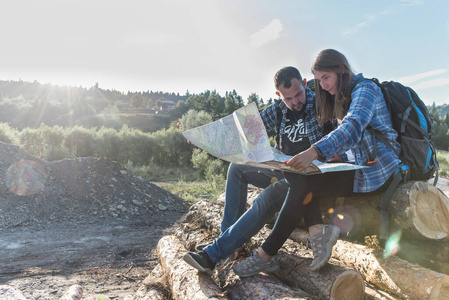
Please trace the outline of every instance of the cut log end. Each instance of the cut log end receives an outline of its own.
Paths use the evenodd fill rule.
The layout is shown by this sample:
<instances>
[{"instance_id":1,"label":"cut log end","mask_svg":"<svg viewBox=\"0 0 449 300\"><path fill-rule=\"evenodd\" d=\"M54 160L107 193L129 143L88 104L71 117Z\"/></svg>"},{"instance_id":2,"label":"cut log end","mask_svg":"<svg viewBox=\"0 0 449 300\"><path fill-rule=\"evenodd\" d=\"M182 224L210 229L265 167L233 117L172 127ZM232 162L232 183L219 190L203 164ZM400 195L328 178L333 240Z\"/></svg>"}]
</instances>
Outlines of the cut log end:
<instances>
[{"instance_id":1,"label":"cut log end","mask_svg":"<svg viewBox=\"0 0 449 300\"><path fill-rule=\"evenodd\" d=\"M445 276L447 277L442 277L433 288L430 295L430 299L433 300L445 300L449 299L449 277Z\"/></svg>"},{"instance_id":2,"label":"cut log end","mask_svg":"<svg viewBox=\"0 0 449 300\"><path fill-rule=\"evenodd\" d=\"M359 273L354 270L348 270L339 275L338 277L334 282L332 286L330 295L330 299L352 299L356 300L363 299L365 292L365 286L364 281L362 277Z\"/></svg>"},{"instance_id":3,"label":"cut log end","mask_svg":"<svg viewBox=\"0 0 449 300\"><path fill-rule=\"evenodd\" d=\"M409 197L413 218L413 222L422 235L428 238L435 239L441 239L446 238L449 234L449 208L447 196L442 191L435 187L422 182L415 182L411 188Z\"/></svg>"}]
</instances>

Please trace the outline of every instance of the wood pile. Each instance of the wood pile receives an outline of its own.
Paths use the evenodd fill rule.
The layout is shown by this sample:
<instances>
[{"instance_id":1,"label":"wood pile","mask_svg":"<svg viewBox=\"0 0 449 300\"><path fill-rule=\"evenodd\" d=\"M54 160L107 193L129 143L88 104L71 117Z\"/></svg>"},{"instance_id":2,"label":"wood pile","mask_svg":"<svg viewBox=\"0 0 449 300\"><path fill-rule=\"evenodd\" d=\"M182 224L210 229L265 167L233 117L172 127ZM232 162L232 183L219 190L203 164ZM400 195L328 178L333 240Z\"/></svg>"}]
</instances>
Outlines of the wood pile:
<instances>
[{"instance_id":1,"label":"wood pile","mask_svg":"<svg viewBox=\"0 0 449 300\"><path fill-rule=\"evenodd\" d=\"M271 230L267 226L243 246L245 251L236 254L234 258L218 263L211 278L199 273L182 260L182 256L200 243L210 242L219 235L223 209L223 194L216 202L202 201L193 205L182 221L175 235L167 236L160 240L158 250L162 275L152 276L163 278L173 299L355 299L449 299L449 248L448 244L449 226L449 198L438 189L421 182L413 182L400 185L389 206L391 233L397 239L389 252L379 249L375 236L379 227L379 209L380 197L370 197L321 199L324 221L339 225L342 230L342 235L334 248L333 255L328 264L318 272L311 272L308 267L313 256L307 245L307 232L302 228L297 228L279 252L280 270L271 274L261 274L248 278L240 278L234 274L232 267L263 242ZM405 253L412 257L418 256L425 265L399 255ZM148 284L140 294L144 295L154 289ZM260 191L254 191L248 198L253 200ZM136 296L133 299L151 299ZM366 238L360 243L360 237Z\"/></svg>"}]
</instances>

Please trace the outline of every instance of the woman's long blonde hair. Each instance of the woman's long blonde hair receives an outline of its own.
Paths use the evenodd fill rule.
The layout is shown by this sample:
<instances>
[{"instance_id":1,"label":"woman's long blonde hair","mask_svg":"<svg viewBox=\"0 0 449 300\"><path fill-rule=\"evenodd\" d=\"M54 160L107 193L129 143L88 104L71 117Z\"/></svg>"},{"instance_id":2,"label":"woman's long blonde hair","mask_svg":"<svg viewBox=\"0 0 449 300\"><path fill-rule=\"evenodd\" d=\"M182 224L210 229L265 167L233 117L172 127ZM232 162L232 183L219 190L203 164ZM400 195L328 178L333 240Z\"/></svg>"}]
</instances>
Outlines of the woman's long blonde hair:
<instances>
[{"instance_id":1,"label":"woman's long blonde hair","mask_svg":"<svg viewBox=\"0 0 449 300\"><path fill-rule=\"evenodd\" d=\"M312 66L312 72L316 71L335 72L338 76L338 85L336 94L333 97L329 92L322 89L319 81L315 79L315 89L317 105L317 113L320 125L337 118L339 120L343 119L349 108L351 101L351 84L354 74L345 56L341 53L333 49L325 49L318 54Z\"/></svg>"}]
</instances>

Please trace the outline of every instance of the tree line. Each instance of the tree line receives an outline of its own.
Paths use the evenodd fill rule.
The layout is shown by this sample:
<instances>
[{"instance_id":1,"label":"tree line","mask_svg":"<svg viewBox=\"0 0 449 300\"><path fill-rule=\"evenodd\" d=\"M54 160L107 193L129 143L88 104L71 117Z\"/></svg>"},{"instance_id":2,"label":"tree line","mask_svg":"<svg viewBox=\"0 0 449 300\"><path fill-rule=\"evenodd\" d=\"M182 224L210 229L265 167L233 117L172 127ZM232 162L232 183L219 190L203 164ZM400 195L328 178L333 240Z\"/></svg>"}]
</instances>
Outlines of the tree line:
<instances>
[{"instance_id":1,"label":"tree line","mask_svg":"<svg viewBox=\"0 0 449 300\"><path fill-rule=\"evenodd\" d=\"M68 158L91 156L108 158L129 167L145 169L180 168L195 168L200 176L211 178L214 182L224 177L227 164L189 145L182 135L182 131L208 123L230 114L247 103L254 102L261 110L272 103L273 99L264 100L254 93L245 100L233 89L222 96L215 91L208 91L198 94L177 95L158 92L132 93L125 94L115 91L103 90L96 86L89 89L52 86L21 82L0 82L0 140L9 143L17 145L32 154L50 161ZM433 139L436 149L449 150L449 106L445 105L437 107L434 103L430 108L430 113L434 120ZM170 99L177 104L159 114L149 115L122 115L118 105L132 107L136 109L153 107L160 98ZM149 126L144 129L129 122L144 118ZM160 96L150 104L146 98Z\"/></svg>"}]
</instances>

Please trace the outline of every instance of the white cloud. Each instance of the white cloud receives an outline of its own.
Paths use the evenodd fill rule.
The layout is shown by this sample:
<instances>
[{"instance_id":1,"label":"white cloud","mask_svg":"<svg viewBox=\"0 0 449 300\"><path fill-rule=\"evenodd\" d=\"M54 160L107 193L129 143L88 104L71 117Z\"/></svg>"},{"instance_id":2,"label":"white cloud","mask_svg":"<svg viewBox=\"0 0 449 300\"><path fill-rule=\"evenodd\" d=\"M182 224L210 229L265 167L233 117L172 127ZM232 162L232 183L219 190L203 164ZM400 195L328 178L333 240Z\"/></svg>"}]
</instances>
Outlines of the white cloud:
<instances>
[{"instance_id":1,"label":"white cloud","mask_svg":"<svg viewBox=\"0 0 449 300\"><path fill-rule=\"evenodd\" d=\"M442 86L449 85L449 77L445 78L442 78L425 81L416 85L413 87L415 90L431 88Z\"/></svg>"},{"instance_id":2,"label":"white cloud","mask_svg":"<svg viewBox=\"0 0 449 300\"><path fill-rule=\"evenodd\" d=\"M280 33L281 33L283 29L283 25L279 19L273 19L268 25L264 27L260 30L250 35L250 43L251 47L255 48L259 48L265 44L276 40L280 37Z\"/></svg>"},{"instance_id":3,"label":"white cloud","mask_svg":"<svg viewBox=\"0 0 449 300\"><path fill-rule=\"evenodd\" d=\"M368 15L365 20L350 28L345 29L342 33L342 35L351 35L356 33L359 32L360 29L367 26L371 23L378 19L378 15L377 15L371 14L373 15ZM379 13L382 15L388 14L389 13L384 11L384 12Z\"/></svg>"},{"instance_id":4,"label":"white cloud","mask_svg":"<svg viewBox=\"0 0 449 300\"><path fill-rule=\"evenodd\" d=\"M400 1L402 5L407 6L415 6L422 5L423 3L423 1L421 0L402 0Z\"/></svg>"},{"instance_id":5,"label":"white cloud","mask_svg":"<svg viewBox=\"0 0 449 300\"><path fill-rule=\"evenodd\" d=\"M414 75L406 76L399 78L398 81L405 84L409 84L423 79L426 78L435 76L446 73L449 70L445 69L439 69L430 71L426 72L420 73Z\"/></svg>"}]
</instances>

